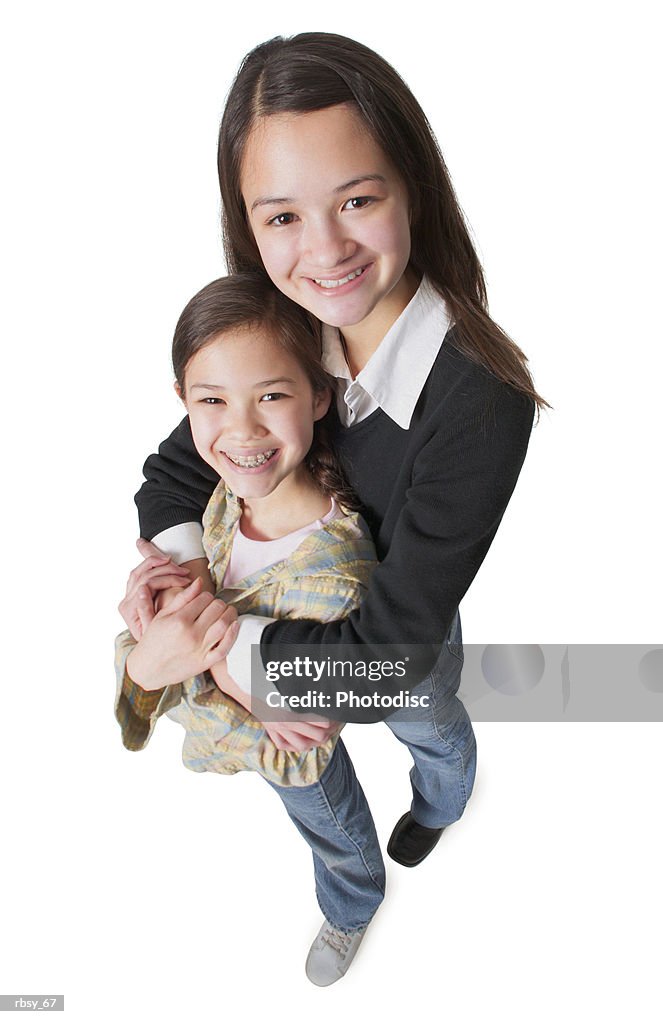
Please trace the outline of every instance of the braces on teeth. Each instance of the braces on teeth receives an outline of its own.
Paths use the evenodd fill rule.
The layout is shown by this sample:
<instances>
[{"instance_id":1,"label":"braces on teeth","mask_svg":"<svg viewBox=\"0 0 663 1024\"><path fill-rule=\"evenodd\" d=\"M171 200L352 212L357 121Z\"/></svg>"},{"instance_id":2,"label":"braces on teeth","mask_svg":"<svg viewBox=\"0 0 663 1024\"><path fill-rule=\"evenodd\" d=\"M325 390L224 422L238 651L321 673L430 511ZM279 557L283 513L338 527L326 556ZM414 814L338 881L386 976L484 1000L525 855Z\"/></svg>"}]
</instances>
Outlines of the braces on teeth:
<instances>
[{"instance_id":1,"label":"braces on teeth","mask_svg":"<svg viewBox=\"0 0 663 1024\"><path fill-rule=\"evenodd\" d=\"M272 449L249 457L244 457L225 452L226 456L235 464L244 468L255 468L267 462L275 453L276 449Z\"/></svg>"}]
</instances>

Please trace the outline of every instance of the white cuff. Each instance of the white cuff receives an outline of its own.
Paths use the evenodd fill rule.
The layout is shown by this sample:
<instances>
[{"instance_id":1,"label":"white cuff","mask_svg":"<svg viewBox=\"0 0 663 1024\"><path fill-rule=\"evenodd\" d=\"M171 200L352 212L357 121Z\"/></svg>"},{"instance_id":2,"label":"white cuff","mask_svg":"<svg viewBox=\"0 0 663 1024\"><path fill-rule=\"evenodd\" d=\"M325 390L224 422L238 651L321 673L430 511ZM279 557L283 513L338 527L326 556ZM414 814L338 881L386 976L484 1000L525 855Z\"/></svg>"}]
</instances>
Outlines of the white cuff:
<instances>
[{"instance_id":1,"label":"white cuff","mask_svg":"<svg viewBox=\"0 0 663 1024\"><path fill-rule=\"evenodd\" d=\"M169 528L155 536L152 541L161 551L179 564L195 559L206 557L202 543L203 527L199 522L189 522Z\"/></svg>"},{"instance_id":2,"label":"white cuff","mask_svg":"<svg viewBox=\"0 0 663 1024\"><path fill-rule=\"evenodd\" d=\"M241 615L238 617L239 629L236 641L227 656L227 669L229 674L239 688L247 695L251 696L251 645L260 644L262 633L265 627L276 620L272 618L252 615Z\"/></svg>"}]
</instances>

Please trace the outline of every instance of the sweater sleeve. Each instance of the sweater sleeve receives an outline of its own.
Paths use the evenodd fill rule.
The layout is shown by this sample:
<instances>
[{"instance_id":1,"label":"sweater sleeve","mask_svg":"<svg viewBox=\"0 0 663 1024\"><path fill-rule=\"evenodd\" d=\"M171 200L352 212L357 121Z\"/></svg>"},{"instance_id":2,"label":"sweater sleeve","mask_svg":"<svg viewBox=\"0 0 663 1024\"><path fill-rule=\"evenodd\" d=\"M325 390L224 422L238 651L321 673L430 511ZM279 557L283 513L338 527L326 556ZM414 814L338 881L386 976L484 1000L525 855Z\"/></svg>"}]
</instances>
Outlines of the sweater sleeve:
<instances>
[{"instance_id":1,"label":"sweater sleeve","mask_svg":"<svg viewBox=\"0 0 663 1024\"><path fill-rule=\"evenodd\" d=\"M200 457L194 445L187 416L159 447L158 452L149 456L143 467L145 481L135 497L138 510L141 536L151 540L157 534L174 526L190 522L200 522L208 501L219 481L219 475Z\"/></svg>"},{"instance_id":2,"label":"sweater sleeve","mask_svg":"<svg viewBox=\"0 0 663 1024\"><path fill-rule=\"evenodd\" d=\"M332 653L327 645L348 644L376 645L397 643L421 645L414 660L419 677L408 676L409 687L429 673L436 658L435 648L425 646L443 643L458 606L486 556L515 486L526 452L533 419L533 403L525 396L497 382L478 405L448 429L435 430L414 461L410 485L386 557L373 572L363 604L343 620L322 624L310 621L274 622L262 634L261 655L263 663L293 656L292 645L307 645L306 654L323 660ZM347 721L368 722L386 718L390 710L372 707L346 713ZM293 677L280 679L277 685L282 694L302 696L306 691L306 681ZM402 689L402 679L382 680L381 692L394 695ZM375 691L375 683L354 679L353 691L360 696ZM316 682L316 688L333 697L336 688L332 679Z\"/></svg>"}]
</instances>

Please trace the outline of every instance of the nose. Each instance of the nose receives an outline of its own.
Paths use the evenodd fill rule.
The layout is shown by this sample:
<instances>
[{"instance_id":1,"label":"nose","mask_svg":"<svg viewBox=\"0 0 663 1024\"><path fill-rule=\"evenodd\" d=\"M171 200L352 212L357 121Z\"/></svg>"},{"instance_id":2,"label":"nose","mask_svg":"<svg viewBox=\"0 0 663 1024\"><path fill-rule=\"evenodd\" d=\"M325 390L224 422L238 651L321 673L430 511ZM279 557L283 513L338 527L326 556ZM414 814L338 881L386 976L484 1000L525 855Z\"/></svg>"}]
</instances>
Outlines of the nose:
<instances>
[{"instance_id":1,"label":"nose","mask_svg":"<svg viewBox=\"0 0 663 1024\"><path fill-rule=\"evenodd\" d=\"M229 410L225 420L224 429L224 437L228 440L241 443L247 443L263 438L269 432L261 420L259 410L252 403L235 406Z\"/></svg>"},{"instance_id":2,"label":"nose","mask_svg":"<svg viewBox=\"0 0 663 1024\"><path fill-rule=\"evenodd\" d=\"M347 237L345 228L338 218L330 215L311 220L305 225L303 242L304 253L312 268L327 271L332 271L341 266L356 252L357 246L353 240Z\"/></svg>"}]
</instances>

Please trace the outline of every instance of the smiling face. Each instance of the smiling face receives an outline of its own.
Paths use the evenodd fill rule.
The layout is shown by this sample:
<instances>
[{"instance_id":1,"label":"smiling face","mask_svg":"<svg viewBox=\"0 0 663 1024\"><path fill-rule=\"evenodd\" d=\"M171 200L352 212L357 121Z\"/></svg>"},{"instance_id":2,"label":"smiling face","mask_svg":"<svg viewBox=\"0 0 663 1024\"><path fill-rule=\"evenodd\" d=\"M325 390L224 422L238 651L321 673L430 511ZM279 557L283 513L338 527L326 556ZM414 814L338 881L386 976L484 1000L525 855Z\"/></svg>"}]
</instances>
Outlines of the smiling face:
<instances>
[{"instance_id":1,"label":"smiling face","mask_svg":"<svg viewBox=\"0 0 663 1024\"><path fill-rule=\"evenodd\" d=\"M282 292L326 323L345 329L357 325L379 340L409 302L416 289L416 277L407 271L410 252L409 204L407 190L398 173L349 104L343 104L304 114L275 114L259 119L246 142L242 163L241 185L249 223L269 277Z\"/></svg>"},{"instance_id":2,"label":"smiling face","mask_svg":"<svg viewBox=\"0 0 663 1024\"><path fill-rule=\"evenodd\" d=\"M201 457L220 474L230 490L243 499L263 499L277 493L279 501L293 497L309 476L303 462L311 446L314 422L325 415L330 403L330 391L314 392L308 377L295 358L278 343L267 329L259 326L232 330L217 336L194 355L186 366L184 400L189 414L194 443Z\"/></svg>"}]
</instances>

